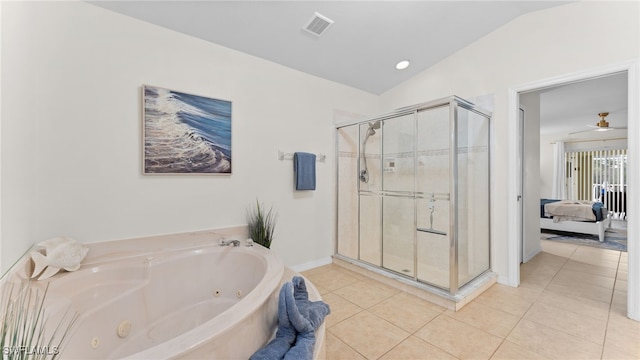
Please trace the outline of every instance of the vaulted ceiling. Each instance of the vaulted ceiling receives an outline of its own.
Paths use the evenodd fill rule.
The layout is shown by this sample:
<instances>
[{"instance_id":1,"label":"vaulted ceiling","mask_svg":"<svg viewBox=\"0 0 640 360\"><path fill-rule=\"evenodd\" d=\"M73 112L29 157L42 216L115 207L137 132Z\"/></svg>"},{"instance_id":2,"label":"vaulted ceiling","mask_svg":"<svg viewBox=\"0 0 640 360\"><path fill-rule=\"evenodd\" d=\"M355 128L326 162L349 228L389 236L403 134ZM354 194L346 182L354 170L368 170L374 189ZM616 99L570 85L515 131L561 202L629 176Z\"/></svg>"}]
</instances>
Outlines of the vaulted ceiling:
<instances>
[{"instance_id":1,"label":"vaulted ceiling","mask_svg":"<svg viewBox=\"0 0 640 360\"><path fill-rule=\"evenodd\" d=\"M381 94L415 75L512 20L527 13L566 4L572 1L283 1L128 1L88 1L98 6L157 25L277 63L300 71L376 94ZM606 111L612 114L606 119L614 126L626 126L626 77L621 75L541 90L541 128L543 133L571 132L585 130L599 120L597 113ZM320 37L313 35L303 29L316 12L334 21ZM404 70L396 70L395 64L403 59L410 60L410 66Z\"/></svg>"},{"instance_id":2,"label":"vaulted ceiling","mask_svg":"<svg viewBox=\"0 0 640 360\"><path fill-rule=\"evenodd\" d=\"M564 4L569 1L174 1L90 1L90 3L145 21L281 64L294 69L376 94L383 93L512 20L526 13ZM335 22L319 38L302 29L316 12ZM395 68L396 63L406 59L411 62L409 68L400 71Z\"/></svg>"}]
</instances>

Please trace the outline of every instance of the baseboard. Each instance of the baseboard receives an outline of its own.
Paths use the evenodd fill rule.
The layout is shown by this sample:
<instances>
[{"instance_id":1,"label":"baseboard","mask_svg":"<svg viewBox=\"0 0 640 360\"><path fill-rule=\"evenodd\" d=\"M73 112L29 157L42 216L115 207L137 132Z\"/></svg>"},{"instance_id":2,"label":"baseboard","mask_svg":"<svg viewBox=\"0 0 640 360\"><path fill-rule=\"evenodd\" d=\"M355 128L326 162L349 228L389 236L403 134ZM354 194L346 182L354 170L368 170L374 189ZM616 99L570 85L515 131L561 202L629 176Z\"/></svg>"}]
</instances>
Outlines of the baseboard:
<instances>
[{"instance_id":1,"label":"baseboard","mask_svg":"<svg viewBox=\"0 0 640 360\"><path fill-rule=\"evenodd\" d=\"M539 247L533 250L529 253L524 256L523 261L525 263L529 262L532 259L539 253L543 250L542 249L539 245Z\"/></svg>"},{"instance_id":2,"label":"baseboard","mask_svg":"<svg viewBox=\"0 0 640 360\"><path fill-rule=\"evenodd\" d=\"M315 260L305 263L292 266L289 267L294 271L298 272L302 272L308 270L318 267L330 264L333 262L332 257L328 256L330 257L327 257Z\"/></svg>"},{"instance_id":3,"label":"baseboard","mask_svg":"<svg viewBox=\"0 0 640 360\"><path fill-rule=\"evenodd\" d=\"M508 286L513 287L518 287L518 285L517 284L513 284L507 276L498 276L497 283Z\"/></svg>"}]
</instances>

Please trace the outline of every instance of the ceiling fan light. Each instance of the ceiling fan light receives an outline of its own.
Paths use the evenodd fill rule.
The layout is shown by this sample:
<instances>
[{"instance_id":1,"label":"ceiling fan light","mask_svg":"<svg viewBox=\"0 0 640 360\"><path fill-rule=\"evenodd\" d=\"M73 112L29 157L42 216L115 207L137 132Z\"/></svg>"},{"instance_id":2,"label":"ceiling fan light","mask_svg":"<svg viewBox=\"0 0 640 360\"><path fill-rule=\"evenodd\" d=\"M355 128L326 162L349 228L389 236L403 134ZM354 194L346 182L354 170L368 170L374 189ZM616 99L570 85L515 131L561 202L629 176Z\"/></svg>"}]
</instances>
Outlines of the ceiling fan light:
<instances>
[{"instance_id":1,"label":"ceiling fan light","mask_svg":"<svg viewBox=\"0 0 640 360\"><path fill-rule=\"evenodd\" d=\"M609 122L605 120L605 117L609 115L609 113L607 112L603 112L598 114L601 118L600 122L599 120L595 125L586 125L591 128L590 130L578 131L574 132L570 132L569 135L586 132L589 131L596 131L600 132L614 130L625 130L628 128L626 127L610 127L610 126Z\"/></svg>"}]
</instances>

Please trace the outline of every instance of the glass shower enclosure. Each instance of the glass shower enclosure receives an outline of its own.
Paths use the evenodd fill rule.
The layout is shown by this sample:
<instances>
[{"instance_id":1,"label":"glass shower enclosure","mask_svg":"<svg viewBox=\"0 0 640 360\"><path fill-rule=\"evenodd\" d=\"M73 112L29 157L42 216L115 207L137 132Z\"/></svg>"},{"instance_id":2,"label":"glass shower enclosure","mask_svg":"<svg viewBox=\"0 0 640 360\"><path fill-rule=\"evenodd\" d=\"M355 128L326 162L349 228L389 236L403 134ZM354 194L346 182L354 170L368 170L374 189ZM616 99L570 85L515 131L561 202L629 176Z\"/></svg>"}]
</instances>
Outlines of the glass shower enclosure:
<instances>
[{"instance_id":1,"label":"glass shower enclosure","mask_svg":"<svg viewBox=\"0 0 640 360\"><path fill-rule=\"evenodd\" d=\"M356 264L361 263L456 295L460 288L488 270L490 265L489 168L489 132L490 114L460 98L453 96L448 98L400 109L393 113L337 127L337 235L336 257Z\"/></svg>"}]
</instances>

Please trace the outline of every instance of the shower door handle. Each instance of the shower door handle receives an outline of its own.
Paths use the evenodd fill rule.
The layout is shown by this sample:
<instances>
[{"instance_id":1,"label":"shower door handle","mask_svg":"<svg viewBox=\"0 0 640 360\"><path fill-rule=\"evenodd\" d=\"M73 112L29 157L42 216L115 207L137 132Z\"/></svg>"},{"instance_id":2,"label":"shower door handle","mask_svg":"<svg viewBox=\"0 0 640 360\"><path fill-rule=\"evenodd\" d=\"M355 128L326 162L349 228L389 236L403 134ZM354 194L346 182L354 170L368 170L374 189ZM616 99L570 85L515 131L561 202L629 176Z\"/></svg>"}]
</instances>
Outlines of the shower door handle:
<instances>
[{"instance_id":1,"label":"shower door handle","mask_svg":"<svg viewBox=\"0 0 640 360\"><path fill-rule=\"evenodd\" d=\"M430 228L417 228L416 230L420 232L432 233L434 234L446 236L448 234L445 232Z\"/></svg>"}]
</instances>

